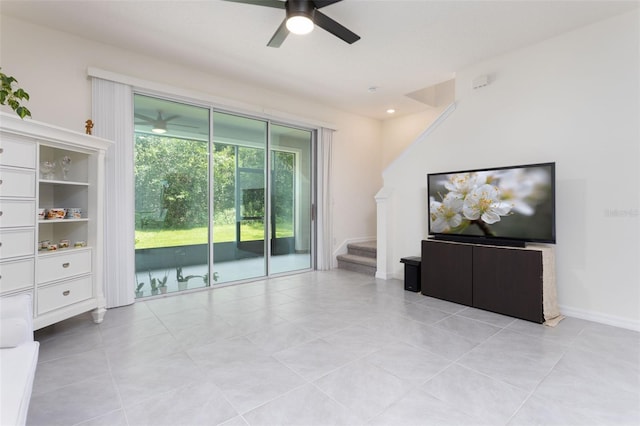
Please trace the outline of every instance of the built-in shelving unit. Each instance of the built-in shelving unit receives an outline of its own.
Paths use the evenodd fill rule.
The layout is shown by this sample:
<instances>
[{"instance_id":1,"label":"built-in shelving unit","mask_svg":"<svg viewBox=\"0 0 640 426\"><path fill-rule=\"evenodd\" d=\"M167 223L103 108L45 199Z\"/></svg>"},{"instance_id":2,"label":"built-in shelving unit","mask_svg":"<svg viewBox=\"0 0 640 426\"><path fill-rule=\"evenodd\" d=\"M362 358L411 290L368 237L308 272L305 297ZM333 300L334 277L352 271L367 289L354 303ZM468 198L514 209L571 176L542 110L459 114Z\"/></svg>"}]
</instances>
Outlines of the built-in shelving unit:
<instances>
[{"instance_id":1,"label":"built-in shelving unit","mask_svg":"<svg viewBox=\"0 0 640 426\"><path fill-rule=\"evenodd\" d=\"M38 329L78 314L92 310L94 322L101 322L106 311L102 275L103 253L104 167L106 151L112 142L46 124L2 114L0 118L0 256L0 296L18 293L30 293L34 301L34 327ZM48 217L48 213L56 209L64 213L64 217L56 216Z\"/></svg>"}]
</instances>

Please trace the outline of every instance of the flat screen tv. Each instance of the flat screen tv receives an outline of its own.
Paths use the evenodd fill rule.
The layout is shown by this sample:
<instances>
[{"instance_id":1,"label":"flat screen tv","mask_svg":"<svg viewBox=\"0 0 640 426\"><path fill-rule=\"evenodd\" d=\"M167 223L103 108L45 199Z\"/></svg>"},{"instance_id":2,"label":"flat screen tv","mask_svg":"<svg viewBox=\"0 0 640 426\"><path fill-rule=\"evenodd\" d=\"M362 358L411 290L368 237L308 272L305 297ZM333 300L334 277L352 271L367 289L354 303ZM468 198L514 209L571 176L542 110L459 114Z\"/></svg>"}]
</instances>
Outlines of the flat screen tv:
<instances>
[{"instance_id":1,"label":"flat screen tv","mask_svg":"<svg viewBox=\"0 0 640 426\"><path fill-rule=\"evenodd\" d=\"M429 234L432 238L466 242L502 245L524 246L527 242L556 243L555 224L555 163L534 164L427 174L428 194L428 220Z\"/></svg>"}]
</instances>

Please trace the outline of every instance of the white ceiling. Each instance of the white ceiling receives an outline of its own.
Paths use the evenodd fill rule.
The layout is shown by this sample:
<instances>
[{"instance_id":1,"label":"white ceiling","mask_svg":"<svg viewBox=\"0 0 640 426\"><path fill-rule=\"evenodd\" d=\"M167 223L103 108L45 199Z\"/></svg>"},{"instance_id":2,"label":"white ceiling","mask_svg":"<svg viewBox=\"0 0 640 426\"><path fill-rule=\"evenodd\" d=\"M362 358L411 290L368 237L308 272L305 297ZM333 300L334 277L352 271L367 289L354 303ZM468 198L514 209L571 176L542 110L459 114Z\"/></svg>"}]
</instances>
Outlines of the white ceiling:
<instances>
[{"instance_id":1,"label":"white ceiling","mask_svg":"<svg viewBox=\"0 0 640 426\"><path fill-rule=\"evenodd\" d=\"M391 106L398 111L396 116L425 110L428 106L405 95L454 77L457 70L482 60L511 51L600 20L638 8L639 1L505 1L345 0L322 9L325 14L361 36L361 40L349 45L318 27L307 36L289 35L280 48L266 47L267 43L284 17L284 10L216 0L200 1L177 0L167 1L137 0L85 1L17 1L1 0L0 13L173 62L225 77L311 100L347 111L379 119L389 118L385 110ZM378 87L374 94L369 91L371 86Z\"/></svg>"}]
</instances>

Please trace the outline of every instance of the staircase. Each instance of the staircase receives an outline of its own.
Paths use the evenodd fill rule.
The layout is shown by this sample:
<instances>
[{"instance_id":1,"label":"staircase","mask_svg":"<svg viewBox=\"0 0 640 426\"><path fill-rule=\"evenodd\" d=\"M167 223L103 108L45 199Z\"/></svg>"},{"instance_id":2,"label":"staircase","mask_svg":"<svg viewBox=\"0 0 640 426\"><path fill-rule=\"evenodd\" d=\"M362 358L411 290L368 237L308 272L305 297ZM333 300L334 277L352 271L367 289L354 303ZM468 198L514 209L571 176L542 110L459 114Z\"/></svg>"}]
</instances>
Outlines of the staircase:
<instances>
[{"instance_id":1,"label":"staircase","mask_svg":"<svg viewBox=\"0 0 640 426\"><path fill-rule=\"evenodd\" d=\"M375 276L377 268L376 253L377 255L377 242L374 240L370 241L357 243L350 243L346 246L348 250L347 254L338 255L337 258L339 268L353 271L363 273L368 275Z\"/></svg>"}]
</instances>

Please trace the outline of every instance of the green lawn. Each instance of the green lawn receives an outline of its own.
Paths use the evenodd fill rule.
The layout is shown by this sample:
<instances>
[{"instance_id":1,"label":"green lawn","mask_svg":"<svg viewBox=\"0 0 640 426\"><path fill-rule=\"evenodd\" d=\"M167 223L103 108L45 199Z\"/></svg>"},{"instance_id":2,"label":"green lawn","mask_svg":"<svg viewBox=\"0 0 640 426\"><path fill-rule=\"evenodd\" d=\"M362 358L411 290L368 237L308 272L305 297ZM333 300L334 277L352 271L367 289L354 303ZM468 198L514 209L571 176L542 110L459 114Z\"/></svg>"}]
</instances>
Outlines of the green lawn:
<instances>
[{"instance_id":1,"label":"green lawn","mask_svg":"<svg viewBox=\"0 0 640 426\"><path fill-rule=\"evenodd\" d=\"M182 229L136 229L135 234L135 249L141 249L167 247L201 244L206 244L208 240L208 232L206 227L198 227L200 228ZM235 242L236 234L235 224L227 225L214 225L214 234L215 242ZM243 226L242 230L243 240L259 240L263 239L264 233L261 223L250 224L250 223ZM282 223L277 225L276 234L278 238L289 237L293 236L292 224L286 224Z\"/></svg>"}]
</instances>

